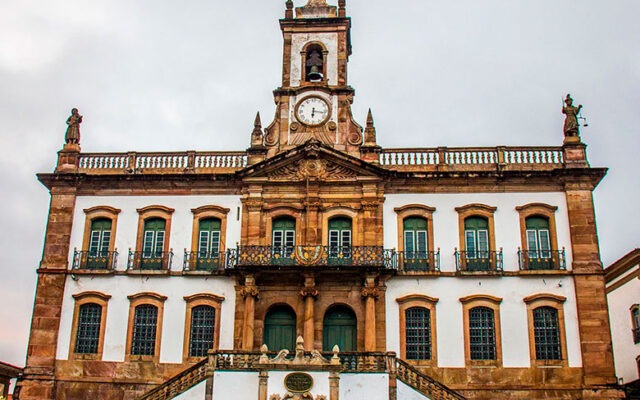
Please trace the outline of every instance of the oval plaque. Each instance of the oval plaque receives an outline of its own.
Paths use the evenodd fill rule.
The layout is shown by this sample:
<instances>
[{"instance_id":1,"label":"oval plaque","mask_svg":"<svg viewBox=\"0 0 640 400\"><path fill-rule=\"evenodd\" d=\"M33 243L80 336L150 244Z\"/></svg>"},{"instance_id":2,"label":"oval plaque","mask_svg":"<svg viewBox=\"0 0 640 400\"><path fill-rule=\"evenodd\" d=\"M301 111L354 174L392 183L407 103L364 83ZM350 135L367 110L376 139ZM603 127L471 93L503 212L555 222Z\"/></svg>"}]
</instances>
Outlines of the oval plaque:
<instances>
[{"instance_id":1,"label":"oval plaque","mask_svg":"<svg viewBox=\"0 0 640 400\"><path fill-rule=\"evenodd\" d=\"M284 380L284 384L287 390L293 393L301 393L308 392L313 386L313 380L312 376L306 373L296 372L287 375Z\"/></svg>"}]
</instances>

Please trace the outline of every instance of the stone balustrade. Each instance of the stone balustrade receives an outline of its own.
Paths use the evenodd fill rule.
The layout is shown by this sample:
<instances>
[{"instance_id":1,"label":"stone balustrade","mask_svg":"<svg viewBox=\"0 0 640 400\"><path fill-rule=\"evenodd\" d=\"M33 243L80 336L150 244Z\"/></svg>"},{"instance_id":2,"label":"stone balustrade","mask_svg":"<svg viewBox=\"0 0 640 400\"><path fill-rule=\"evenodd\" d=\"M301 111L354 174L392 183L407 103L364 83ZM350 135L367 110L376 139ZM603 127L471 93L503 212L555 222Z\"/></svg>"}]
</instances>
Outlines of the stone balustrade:
<instances>
[{"instance_id":1,"label":"stone balustrade","mask_svg":"<svg viewBox=\"0 0 640 400\"><path fill-rule=\"evenodd\" d=\"M506 147L500 146L483 148L479 147L449 148L445 147L433 148L417 148L383 149L379 156L379 163L384 168L401 171L464 170L482 170L500 168L511 170L522 170L562 168L564 164L564 149L560 147ZM177 173L225 173L237 171L248 165L247 152L205 152L187 151L185 152L166 152L90 153L80 153L77 162L78 172L94 174Z\"/></svg>"}]
</instances>

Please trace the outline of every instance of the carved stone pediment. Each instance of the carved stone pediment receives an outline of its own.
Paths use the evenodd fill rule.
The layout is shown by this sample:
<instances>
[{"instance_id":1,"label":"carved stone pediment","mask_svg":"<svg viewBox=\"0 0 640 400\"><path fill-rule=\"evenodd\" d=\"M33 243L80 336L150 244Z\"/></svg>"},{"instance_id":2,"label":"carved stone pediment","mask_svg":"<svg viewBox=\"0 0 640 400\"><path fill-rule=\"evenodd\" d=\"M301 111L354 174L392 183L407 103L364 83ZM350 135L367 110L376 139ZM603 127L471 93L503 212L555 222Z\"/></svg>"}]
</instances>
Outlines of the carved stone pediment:
<instances>
[{"instance_id":1,"label":"carved stone pediment","mask_svg":"<svg viewBox=\"0 0 640 400\"><path fill-rule=\"evenodd\" d=\"M270 181L300 182L309 180L314 181L348 181L360 178L377 178L385 171L374 165L329 148L318 141L311 140L285 153L278 155L253 166L244 171L245 178L266 178Z\"/></svg>"}]
</instances>

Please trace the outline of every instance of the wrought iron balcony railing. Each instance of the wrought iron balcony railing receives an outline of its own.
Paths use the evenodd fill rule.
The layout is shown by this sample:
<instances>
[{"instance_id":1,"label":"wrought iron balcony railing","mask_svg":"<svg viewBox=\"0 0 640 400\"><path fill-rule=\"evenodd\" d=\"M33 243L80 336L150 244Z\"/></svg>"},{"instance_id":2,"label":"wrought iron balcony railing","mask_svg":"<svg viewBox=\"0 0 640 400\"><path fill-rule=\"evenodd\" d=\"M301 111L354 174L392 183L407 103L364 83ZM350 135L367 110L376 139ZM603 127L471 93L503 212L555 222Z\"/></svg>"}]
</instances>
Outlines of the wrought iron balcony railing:
<instances>
[{"instance_id":1,"label":"wrought iron balcony railing","mask_svg":"<svg viewBox=\"0 0 640 400\"><path fill-rule=\"evenodd\" d=\"M463 272L479 272L484 271L503 272L503 257L502 248L498 251L458 251L457 248L455 252L456 266L457 270Z\"/></svg>"},{"instance_id":2,"label":"wrought iron balcony railing","mask_svg":"<svg viewBox=\"0 0 640 400\"><path fill-rule=\"evenodd\" d=\"M410 251L398 252L399 261L398 262L399 270L403 272L434 272L440 270L440 250L436 251Z\"/></svg>"},{"instance_id":3,"label":"wrought iron balcony railing","mask_svg":"<svg viewBox=\"0 0 640 400\"><path fill-rule=\"evenodd\" d=\"M634 344L636 344L640 343L640 327L639 327L632 329L633 332Z\"/></svg>"},{"instance_id":4,"label":"wrought iron balcony railing","mask_svg":"<svg viewBox=\"0 0 640 400\"><path fill-rule=\"evenodd\" d=\"M284 247L262 246L241 246L236 249L227 250L225 265L227 269L246 266L343 266L366 267L375 267L387 269L397 269L397 253L391 249L385 249L381 246L288 246Z\"/></svg>"},{"instance_id":5,"label":"wrought iron balcony railing","mask_svg":"<svg viewBox=\"0 0 640 400\"><path fill-rule=\"evenodd\" d=\"M224 254L219 252L188 252L185 248L183 263L183 271L197 271L214 272L220 270L224 270Z\"/></svg>"},{"instance_id":6,"label":"wrought iron balcony railing","mask_svg":"<svg viewBox=\"0 0 640 400\"><path fill-rule=\"evenodd\" d=\"M95 270L112 271L116 269L118 253L116 248L116 251L79 251L74 248L74 253L72 267L73 270Z\"/></svg>"},{"instance_id":7,"label":"wrought iron balcony railing","mask_svg":"<svg viewBox=\"0 0 640 400\"><path fill-rule=\"evenodd\" d=\"M128 263L128 270L151 271L157 271L170 270L174 254L172 249L168 252L156 252L134 251L129 250Z\"/></svg>"},{"instance_id":8,"label":"wrought iron balcony railing","mask_svg":"<svg viewBox=\"0 0 640 400\"><path fill-rule=\"evenodd\" d=\"M518 249L519 261L520 270L566 270L566 265L565 248L561 250L548 250L544 251L524 250Z\"/></svg>"}]
</instances>

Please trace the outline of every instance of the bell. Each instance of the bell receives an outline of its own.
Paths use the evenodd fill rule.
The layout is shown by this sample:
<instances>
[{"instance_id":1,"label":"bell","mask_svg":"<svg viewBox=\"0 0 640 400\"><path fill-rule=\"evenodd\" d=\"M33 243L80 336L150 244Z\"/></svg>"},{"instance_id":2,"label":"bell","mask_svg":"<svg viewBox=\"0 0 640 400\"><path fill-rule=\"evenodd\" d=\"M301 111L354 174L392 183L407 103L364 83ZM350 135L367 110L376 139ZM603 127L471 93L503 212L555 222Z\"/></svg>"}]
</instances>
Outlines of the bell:
<instances>
[{"instance_id":1,"label":"bell","mask_svg":"<svg viewBox=\"0 0 640 400\"><path fill-rule=\"evenodd\" d=\"M320 72L318 66L316 65L312 65L309 74L307 75L307 79L312 82L315 82L322 81L323 77L322 73Z\"/></svg>"}]
</instances>

